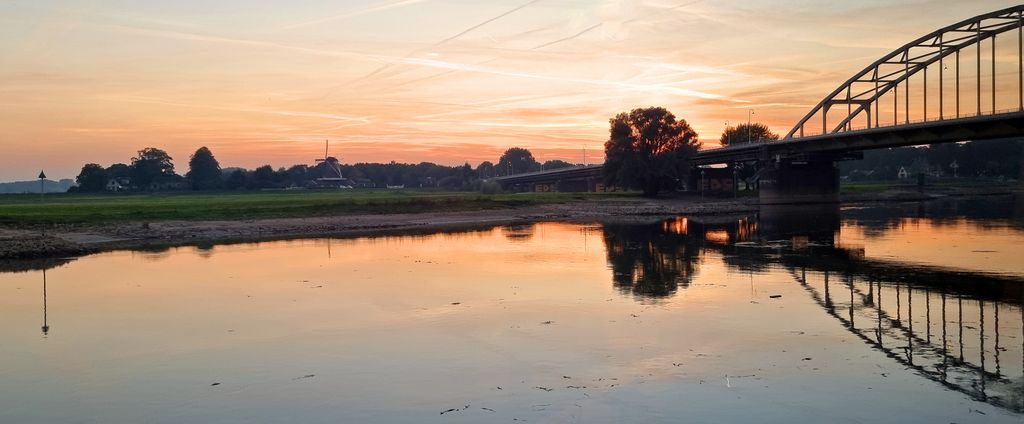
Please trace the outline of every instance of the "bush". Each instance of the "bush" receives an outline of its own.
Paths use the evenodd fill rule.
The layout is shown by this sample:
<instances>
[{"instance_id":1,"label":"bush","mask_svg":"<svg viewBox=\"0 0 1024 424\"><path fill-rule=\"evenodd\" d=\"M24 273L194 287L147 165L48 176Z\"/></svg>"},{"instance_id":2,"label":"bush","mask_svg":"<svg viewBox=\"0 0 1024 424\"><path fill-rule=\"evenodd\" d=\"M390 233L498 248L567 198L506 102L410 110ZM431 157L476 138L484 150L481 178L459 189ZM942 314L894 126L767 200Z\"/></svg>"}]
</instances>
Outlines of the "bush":
<instances>
[{"instance_id":1,"label":"bush","mask_svg":"<svg viewBox=\"0 0 1024 424\"><path fill-rule=\"evenodd\" d=\"M494 181L485 181L481 183L480 188L481 193L486 194L497 194L503 192L500 184Z\"/></svg>"}]
</instances>

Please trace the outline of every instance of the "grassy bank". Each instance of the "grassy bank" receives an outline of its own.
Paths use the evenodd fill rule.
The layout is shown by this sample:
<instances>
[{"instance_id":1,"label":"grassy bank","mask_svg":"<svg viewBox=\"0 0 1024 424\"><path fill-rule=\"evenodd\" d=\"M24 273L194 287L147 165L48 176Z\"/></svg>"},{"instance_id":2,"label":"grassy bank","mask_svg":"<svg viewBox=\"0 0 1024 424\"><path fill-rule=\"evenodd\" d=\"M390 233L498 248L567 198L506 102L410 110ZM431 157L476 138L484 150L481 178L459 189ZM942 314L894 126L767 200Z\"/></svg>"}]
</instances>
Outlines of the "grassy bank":
<instances>
[{"instance_id":1,"label":"grassy bank","mask_svg":"<svg viewBox=\"0 0 1024 424\"><path fill-rule=\"evenodd\" d=\"M927 180L923 189L924 193L943 194L960 194L967 195L994 192L1013 191L1020 188L1015 182L975 179L945 179L941 180ZM843 182L840 186L840 192L846 194L877 193L889 191L918 191L916 179L911 180L887 181Z\"/></svg>"},{"instance_id":2,"label":"grassy bank","mask_svg":"<svg viewBox=\"0 0 1024 424\"><path fill-rule=\"evenodd\" d=\"M444 192L430 192L411 190L350 190L346 191L297 191L141 194L48 194L42 197L38 195L0 195L0 225L74 224L83 223L136 222L168 220L205 220L309 217L330 215L480 210L597 199L627 198L625 194L583 193L524 193L487 195L478 193Z\"/></svg>"}]
</instances>

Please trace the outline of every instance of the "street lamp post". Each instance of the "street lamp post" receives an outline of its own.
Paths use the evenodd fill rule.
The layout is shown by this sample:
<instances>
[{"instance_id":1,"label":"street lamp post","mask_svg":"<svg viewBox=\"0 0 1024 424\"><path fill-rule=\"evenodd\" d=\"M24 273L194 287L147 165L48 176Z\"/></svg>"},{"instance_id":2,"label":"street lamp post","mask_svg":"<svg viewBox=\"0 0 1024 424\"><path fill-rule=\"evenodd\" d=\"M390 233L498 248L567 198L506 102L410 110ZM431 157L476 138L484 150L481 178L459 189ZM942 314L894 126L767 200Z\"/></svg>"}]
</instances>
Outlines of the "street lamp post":
<instances>
[{"instance_id":1,"label":"street lamp post","mask_svg":"<svg viewBox=\"0 0 1024 424\"><path fill-rule=\"evenodd\" d=\"M739 185L738 176L738 168L740 165L739 161L733 164L733 184L734 198L738 198Z\"/></svg>"},{"instance_id":2,"label":"street lamp post","mask_svg":"<svg viewBox=\"0 0 1024 424\"><path fill-rule=\"evenodd\" d=\"M700 191L701 199L705 198L704 197L705 183L705 171L702 167L701 172L701 178Z\"/></svg>"},{"instance_id":3,"label":"street lamp post","mask_svg":"<svg viewBox=\"0 0 1024 424\"><path fill-rule=\"evenodd\" d=\"M751 118L754 113L754 109L750 109L749 111L748 109L748 125L747 129L748 135L748 143L752 142L751 129Z\"/></svg>"}]
</instances>

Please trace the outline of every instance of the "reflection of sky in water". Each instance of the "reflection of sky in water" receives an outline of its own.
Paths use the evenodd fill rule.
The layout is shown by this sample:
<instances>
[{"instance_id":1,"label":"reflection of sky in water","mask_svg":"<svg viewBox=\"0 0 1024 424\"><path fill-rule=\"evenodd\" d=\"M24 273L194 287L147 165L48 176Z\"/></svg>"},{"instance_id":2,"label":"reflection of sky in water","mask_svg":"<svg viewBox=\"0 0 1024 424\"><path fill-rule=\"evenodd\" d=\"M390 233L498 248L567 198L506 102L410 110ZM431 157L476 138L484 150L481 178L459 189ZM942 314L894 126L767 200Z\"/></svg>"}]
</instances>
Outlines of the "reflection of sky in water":
<instances>
[{"instance_id":1,"label":"reflection of sky in water","mask_svg":"<svg viewBox=\"0 0 1024 424\"><path fill-rule=\"evenodd\" d=\"M28 265L0 277L0 422L511 422L515 418L532 422L788 422L796 419L931 422L1020 422L1009 409L1019 404L1024 363L1020 281L931 270L905 272L900 267L859 265L841 250L812 243L806 250L733 246L720 242L780 241L787 229L762 218L694 218L663 223L588 225L542 223L428 236L286 241L145 252L113 252L79 259L46 271L48 335L42 336L42 273ZM983 227L963 218L939 225L925 218L880 220L844 210L840 244L863 247L866 260L905 258L916 264L1024 274L1013 262L959 261L955 252L990 238L1009 248L1024 239L1009 220ZM948 240L959 243L945 251L934 246Z\"/></svg>"},{"instance_id":2,"label":"reflection of sky in water","mask_svg":"<svg viewBox=\"0 0 1024 424\"><path fill-rule=\"evenodd\" d=\"M860 223L846 221L842 227L840 243L846 246L865 246L865 254L870 258L893 260L931 265L1024 276L1024 269L1021 264L1020 245L1024 232L1021 228L1009 225L981 225L968 219L940 220L925 218L905 218L892 223L892 227L879 233Z\"/></svg>"}]
</instances>

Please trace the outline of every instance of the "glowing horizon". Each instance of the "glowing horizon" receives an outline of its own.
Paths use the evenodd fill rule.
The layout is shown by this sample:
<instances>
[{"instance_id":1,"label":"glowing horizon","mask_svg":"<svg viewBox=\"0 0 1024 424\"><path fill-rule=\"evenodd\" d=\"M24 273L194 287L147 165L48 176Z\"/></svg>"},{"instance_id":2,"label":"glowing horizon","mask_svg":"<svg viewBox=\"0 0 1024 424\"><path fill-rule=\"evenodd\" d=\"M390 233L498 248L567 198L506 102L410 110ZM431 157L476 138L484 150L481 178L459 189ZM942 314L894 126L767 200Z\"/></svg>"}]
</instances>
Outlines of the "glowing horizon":
<instances>
[{"instance_id":1,"label":"glowing horizon","mask_svg":"<svg viewBox=\"0 0 1024 424\"><path fill-rule=\"evenodd\" d=\"M663 106L692 125L706 144L715 144L726 124L746 123L748 109L756 110L753 119L782 134L826 94L870 62L913 39L961 19L1008 6L1000 1L866 1L855 4L813 3L804 1L520 0L481 2L434 0L309 1L281 6L278 2L225 0L161 2L83 1L12 3L0 18L0 126L3 130L0 181L31 179L43 168L52 179L75 177L83 163L127 163L137 150L150 146L168 150L182 174L192 151L208 145L224 167L289 166L322 156L324 139L331 140L331 153L346 162L433 162L450 165L495 160L507 147L528 147L540 161L558 159L582 163L584 147L591 162L599 160L612 115L638 107Z\"/></svg>"}]
</instances>

